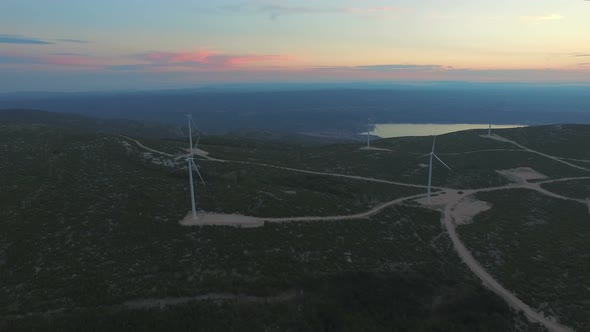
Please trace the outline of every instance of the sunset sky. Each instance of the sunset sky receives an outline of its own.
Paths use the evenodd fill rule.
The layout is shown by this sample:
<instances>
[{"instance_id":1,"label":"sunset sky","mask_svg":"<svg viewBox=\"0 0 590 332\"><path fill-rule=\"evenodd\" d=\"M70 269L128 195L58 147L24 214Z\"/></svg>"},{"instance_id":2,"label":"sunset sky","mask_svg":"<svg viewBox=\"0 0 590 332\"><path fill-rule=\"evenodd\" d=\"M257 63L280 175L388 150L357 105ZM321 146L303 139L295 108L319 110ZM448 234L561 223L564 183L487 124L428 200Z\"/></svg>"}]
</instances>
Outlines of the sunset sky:
<instances>
[{"instance_id":1,"label":"sunset sky","mask_svg":"<svg viewBox=\"0 0 590 332\"><path fill-rule=\"evenodd\" d=\"M240 1L224 0L197 1L181 0L0 0L0 92L17 91L63 91L190 87L211 83L246 82L475 81L482 82L590 82L590 1L578 0L363 0Z\"/></svg>"}]
</instances>

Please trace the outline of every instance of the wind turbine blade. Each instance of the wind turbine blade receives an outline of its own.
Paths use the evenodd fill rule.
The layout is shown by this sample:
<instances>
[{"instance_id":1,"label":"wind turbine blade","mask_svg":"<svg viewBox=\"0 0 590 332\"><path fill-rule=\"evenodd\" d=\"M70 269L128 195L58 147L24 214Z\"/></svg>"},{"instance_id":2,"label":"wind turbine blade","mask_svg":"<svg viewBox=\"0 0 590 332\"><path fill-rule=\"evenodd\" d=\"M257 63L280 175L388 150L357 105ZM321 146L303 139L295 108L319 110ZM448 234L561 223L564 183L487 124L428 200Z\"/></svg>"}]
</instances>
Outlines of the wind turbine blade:
<instances>
[{"instance_id":1,"label":"wind turbine blade","mask_svg":"<svg viewBox=\"0 0 590 332\"><path fill-rule=\"evenodd\" d=\"M433 139L432 150L430 151L434 153L435 146L436 140L436 134Z\"/></svg>"},{"instance_id":2,"label":"wind turbine blade","mask_svg":"<svg viewBox=\"0 0 590 332\"><path fill-rule=\"evenodd\" d=\"M192 129L191 122L191 115L189 114L187 114L188 123L188 127L189 145L189 152L192 158L193 153L192 134L191 127Z\"/></svg>"},{"instance_id":3,"label":"wind turbine blade","mask_svg":"<svg viewBox=\"0 0 590 332\"><path fill-rule=\"evenodd\" d=\"M201 175L199 170L196 164L192 158L191 161L191 162L195 169L197 173L203 184L205 184L205 182L202 176Z\"/></svg>"},{"instance_id":4,"label":"wind turbine blade","mask_svg":"<svg viewBox=\"0 0 590 332\"><path fill-rule=\"evenodd\" d=\"M193 128L197 135L197 140L194 146L194 149L197 149L200 139L200 131L195 124L192 117L192 113L189 119L190 119L190 124L192 128Z\"/></svg>"},{"instance_id":5,"label":"wind turbine blade","mask_svg":"<svg viewBox=\"0 0 590 332\"><path fill-rule=\"evenodd\" d=\"M424 157L430 156L430 153L423 155L415 159L425 158Z\"/></svg>"},{"instance_id":6,"label":"wind turbine blade","mask_svg":"<svg viewBox=\"0 0 590 332\"><path fill-rule=\"evenodd\" d=\"M453 170L445 163L435 154L432 155L447 168L451 171Z\"/></svg>"}]
</instances>

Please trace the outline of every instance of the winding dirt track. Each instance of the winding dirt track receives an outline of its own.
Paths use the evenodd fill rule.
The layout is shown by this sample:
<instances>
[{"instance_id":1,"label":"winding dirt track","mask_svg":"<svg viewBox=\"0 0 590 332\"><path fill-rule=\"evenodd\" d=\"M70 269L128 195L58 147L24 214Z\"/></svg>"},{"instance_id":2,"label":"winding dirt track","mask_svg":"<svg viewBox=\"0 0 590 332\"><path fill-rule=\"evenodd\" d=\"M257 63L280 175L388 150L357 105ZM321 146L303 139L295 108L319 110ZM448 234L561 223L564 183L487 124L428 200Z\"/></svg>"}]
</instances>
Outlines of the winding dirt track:
<instances>
[{"instance_id":1,"label":"winding dirt track","mask_svg":"<svg viewBox=\"0 0 590 332\"><path fill-rule=\"evenodd\" d=\"M547 318L543 315L533 310L530 306L523 302L502 285L480 265L461 241L455 227L455 222L454 213L460 200L458 200L451 204L446 205L443 215L443 221L451 239L454 247L462 260L469 268L482 282L488 288L500 296L514 309L522 311L530 321L537 322L541 324L551 331L571 331L571 329Z\"/></svg>"},{"instance_id":2,"label":"winding dirt track","mask_svg":"<svg viewBox=\"0 0 590 332\"><path fill-rule=\"evenodd\" d=\"M244 294L222 293L211 293L188 297L149 298L145 299L137 299L124 302L120 304L105 305L92 308L97 309L116 312L127 309L140 309L163 308L170 306L195 302L212 302L219 303L236 301L239 303L277 303L290 301L296 299L302 295L301 291L294 290L285 292L272 296L257 296ZM88 307L75 307L73 308L62 308L39 312L30 312L22 314L2 316L0 318L5 319L25 319L36 316L47 316L66 312L81 311L88 310Z\"/></svg>"},{"instance_id":3,"label":"winding dirt track","mask_svg":"<svg viewBox=\"0 0 590 332\"><path fill-rule=\"evenodd\" d=\"M541 188L542 184L547 183L590 179L589 177L574 177L546 180L533 183L527 182L497 187L493 187L469 190L461 190L449 188L439 187L432 187L446 192L437 198L442 203L442 221L452 241L454 247L461 259L476 276L481 280L484 285L501 297L514 309L523 312L528 319L541 324L550 331L572 331L572 329L548 318L533 309L519 299L501 284L481 266L462 242L456 230L457 215L461 201L466 197L482 192L521 188L536 191L544 195L559 199L574 201L586 205L586 201L556 194ZM366 177L306 170L252 162L225 160L202 155L207 161L234 163L261 166L309 174L338 177L418 188L428 188L425 186ZM345 216L311 217L276 218L261 218L267 221L275 222L314 221L362 219L371 216L388 207L412 199L417 200L425 195L415 195L397 199L377 206L366 212ZM523 150L495 149L461 152L456 154L475 153L489 151L518 151L534 153L575 168L587 171L590 169L569 163L562 158L549 155L527 148L515 142L496 135L483 137L513 144ZM139 146L152 152L168 156L177 157L172 155L146 147L138 141L131 138L124 137L134 142Z\"/></svg>"},{"instance_id":4,"label":"winding dirt track","mask_svg":"<svg viewBox=\"0 0 590 332\"><path fill-rule=\"evenodd\" d=\"M177 155L170 154L168 153L153 149L144 145L140 142L139 141L127 136L121 135L121 137L123 137L134 142L136 145L148 151L158 154L170 157L177 157Z\"/></svg>"},{"instance_id":5,"label":"winding dirt track","mask_svg":"<svg viewBox=\"0 0 590 332\"><path fill-rule=\"evenodd\" d=\"M320 172L293 168L273 165L260 163L240 161L225 160L215 159L206 159L212 161L242 164L260 166L284 170L315 175L327 176L345 178L373 182L389 184L409 187L427 189L427 186L423 185L418 185L409 183L399 182L368 177L359 176L325 172ZM444 190L449 188L438 187L432 186L432 189Z\"/></svg>"},{"instance_id":6,"label":"winding dirt track","mask_svg":"<svg viewBox=\"0 0 590 332\"><path fill-rule=\"evenodd\" d=\"M370 217L378 213L384 209L389 207L403 202L409 200L423 198L427 196L424 194L420 194L411 196L403 197L384 203L380 204L365 212L349 215L334 216L302 217L271 218L260 218L264 220L264 221L276 223L293 222L325 221L332 221L347 220L362 219Z\"/></svg>"},{"instance_id":7,"label":"winding dirt track","mask_svg":"<svg viewBox=\"0 0 590 332\"><path fill-rule=\"evenodd\" d=\"M518 311L522 311L529 320L541 324L550 331L573 331L572 329L546 317L532 308L499 283L495 278L484 269L465 246L462 242L456 230L456 226L461 223L461 203L467 197L473 196L477 193L511 189L524 189L533 190L550 197L577 202L586 205L584 200L567 197L553 193L541 188L541 183L547 183L585 179L589 177L582 177L580 178L568 178L547 180L537 183L527 183L511 184L505 186L462 191L462 195L452 191L446 193L442 199L444 203L442 211L443 213L442 220L452 241L454 247L461 259L468 267L482 282L485 286L504 299L509 306Z\"/></svg>"},{"instance_id":8,"label":"winding dirt track","mask_svg":"<svg viewBox=\"0 0 590 332\"><path fill-rule=\"evenodd\" d=\"M437 155L444 156L452 156L470 154L480 153L489 152L522 152L527 150L517 149L485 149L483 150L477 150L461 152L449 153L437 153Z\"/></svg>"},{"instance_id":9,"label":"winding dirt track","mask_svg":"<svg viewBox=\"0 0 590 332\"><path fill-rule=\"evenodd\" d=\"M232 301L237 301L241 303L271 303L284 302L298 298L298 293L295 291L282 293L274 296L266 296L238 295L230 293L213 293L189 297L181 297L159 298L143 299L128 301L123 304L126 308L133 309L138 309L161 308L175 305L201 301L211 301L215 302Z\"/></svg>"},{"instance_id":10,"label":"winding dirt track","mask_svg":"<svg viewBox=\"0 0 590 332\"><path fill-rule=\"evenodd\" d=\"M251 165L272 168L308 174L317 175L337 177L374 182L410 187L426 189L428 186L408 183L385 180L381 179L336 173L320 172L274 165L261 163L242 161L220 159L196 153L197 155L204 158L201 160L207 161L242 164L247 165ZM127 136L121 136L132 141L138 146L151 152L171 157L179 157L147 147L140 142ZM448 188L431 186L435 189L443 190Z\"/></svg>"},{"instance_id":11,"label":"winding dirt track","mask_svg":"<svg viewBox=\"0 0 590 332\"><path fill-rule=\"evenodd\" d=\"M590 163L590 160L584 159L579 159L563 157L558 157L563 160L567 160L581 162Z\"/></svg>"},{"instance_id":12,"label":"winding dirt track","mask_svg":"<svg viewBox=\"0 0 590 332\"><path fill-rule=\"evenodd\" d=\"M590 169L570 163L564 160L565 158L558 157L546 154L526 147L514 141L505 138L498 135L492 135L490 136L484 135L480 137L482 137L512 144L526 151L537 154L542 156L556 161L577 169L588 171L590 171Z\"/></svg>"}]
</instances>

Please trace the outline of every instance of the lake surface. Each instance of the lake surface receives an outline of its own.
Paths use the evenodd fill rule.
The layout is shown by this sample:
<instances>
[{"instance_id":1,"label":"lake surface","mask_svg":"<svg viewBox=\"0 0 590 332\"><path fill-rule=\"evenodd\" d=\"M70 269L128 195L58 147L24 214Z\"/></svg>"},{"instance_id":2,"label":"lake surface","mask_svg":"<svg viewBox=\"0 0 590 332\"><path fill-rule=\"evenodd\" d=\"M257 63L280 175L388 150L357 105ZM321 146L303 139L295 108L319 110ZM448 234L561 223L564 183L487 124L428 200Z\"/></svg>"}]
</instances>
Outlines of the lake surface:
<instances>
[{"instance_id":1,"label":"lake surface","mask_svg":"<svg viewBox=\"0 0 590 332\"><path fill-rule=\"evenodd\" d=\"M473 129L488 129L489 124L375 124L375 130L370 134L384 138L411 136L422 136L439 135L459 131ZM496 129L513 128L524 127L524 125L492 125L492 131L495 127Z\"/></svg>"}]
</instances>

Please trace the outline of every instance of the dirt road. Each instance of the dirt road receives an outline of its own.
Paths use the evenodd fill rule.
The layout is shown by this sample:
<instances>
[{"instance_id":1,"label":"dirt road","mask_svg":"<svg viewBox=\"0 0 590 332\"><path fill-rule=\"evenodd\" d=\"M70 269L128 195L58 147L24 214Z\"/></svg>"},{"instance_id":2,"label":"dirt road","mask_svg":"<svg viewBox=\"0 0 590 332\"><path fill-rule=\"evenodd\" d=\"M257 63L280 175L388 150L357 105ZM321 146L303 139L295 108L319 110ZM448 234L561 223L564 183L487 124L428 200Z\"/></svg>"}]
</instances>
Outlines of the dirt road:
<instances>
[{"instance_id":1,"label":"dirt road","mask_svg":"<svg viewBox=\"0 0 590 332\"><path fill-rule=\"evenodd\" d=\"M566 159L567 158L562 158L546 154L526 147L516 142L502 137L498 135L493 135L489 136L485 135L480 136L482 137L492 139L502 142L506 142L514 145L526 151L537 154L542 156L556 161L577 169L588 171L590 171L590 169L570 163L562 159Z\"/></svg>"},{"instance_id":2,"label":"dirt road","mask_svg":"<svg viewBox=\"0 0 590 332\"><path fill-rule=\"evenodd\" d=\"M536 191L544 195L559 199L570 200L586 205L586 201L556 194L542 188L541 184L554 182L590 179L590 177L569 177L571 178L551 179L533 183L526 181L503 186L460 191L456 189L440 187L435 188L446 191L436 197L434 205L428 205L429 208L440 208L443 214L442 221L452 241L454 247L461 259L476 276L481 280L483 284L506 301L513 309L523 312L529 320L540 323L549 330L558 332L565 331L573 331L568 327L564 326L536 311L505 288L479 264L462 242L456 230L458 219L468 215L461 206L467 197L482 192L521 188ZM265 221L273 222L319 221L361 219L369 217L390 206L409 200L418 200L426 195L415 195L400 198L386 203L381 204L366 212L345 216L309 217L275 218L260 218ZM398 185L419 188L428 188L425 186L359 176L313 171L252 162L224 160L206 156L208 161L244 164L268 167L309 174L338 177ZM508 140L496 135L481 137L512 143L521 149L516 151L535 153L545 157L575 168L590 171L590 169L575 165L556 157L529 149L513 141ZM462 154L489 151L503 151L496 149L457 153ZM154 152L159 152L144 146L138 141L131 139L139 146ZM423 199L421 204L426 204ZM164 156L168 154L160 152Z\"/></svg>"},{"instance_id":3,"label":"dirt road","mask_svg":"<svg viewBox=\"0 0 590 332\"><path fill-rule=\"evenodd\" d=\"M459 256L472 272L481 280L484 285L504 299L513 309L523 312L530 321L537 322L541 324L549 330L557 332L564 331L572 331L571 329L545 317L544 315L533 310L530 306L523 302L503 286L479 264L462 242L459 237L458 233L456 232L455 215L460 208L458 207L460 200L459 199L445 206L443 214L443 221L445 226L452 241L453 245Z\"/></svg>"}]
</instances>

